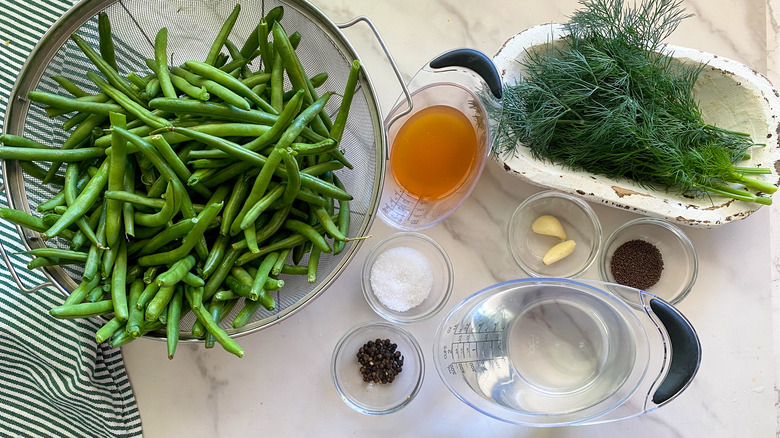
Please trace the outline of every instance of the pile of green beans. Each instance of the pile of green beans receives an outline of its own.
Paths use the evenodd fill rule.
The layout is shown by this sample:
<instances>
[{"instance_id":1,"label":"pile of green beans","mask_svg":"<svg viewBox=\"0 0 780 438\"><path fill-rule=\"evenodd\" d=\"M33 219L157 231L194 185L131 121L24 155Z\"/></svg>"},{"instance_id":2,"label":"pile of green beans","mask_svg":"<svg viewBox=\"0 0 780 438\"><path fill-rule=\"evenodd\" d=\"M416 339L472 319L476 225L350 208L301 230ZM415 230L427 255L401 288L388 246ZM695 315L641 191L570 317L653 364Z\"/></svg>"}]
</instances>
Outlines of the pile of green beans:
<instances>
[{"instance_id":1,"label":"pile of green beans","mask_svg":"<svg viewBox=\"0 0 780 438\"><path fill-rule=\"evenodd\" d=\"M27 252L33 257L28 269L67 264L84 266L80 282L61 305L49 311L56 319L101 316L107 321L97 333L97 340L118 347L152 331L166 331L169 358L173 358L180 335L180 320L190 311L197 317L190 334L204 340L207 348L219 342L226 350L242 358L244 350L219 326L237 305L242 307L231 323L235 329L247 324L261 306L270 311L277 305L270 292L284 287L283 275L302 275L315 283L321 253L337 254L344 250L349 228L351 198L336 173L351 166L339 146L362 65L354 60L335 120L323 110L334 92L318 93L317 88L328 78L326 73L308 76L295 50L302 35L288 35L282 26L283 8L270 9L241 49L228 39L241 9L237 4L215 39L204 61L191 60L177 66L168 65L167 28L160 29L155 38L154 59L144 60L150 71L123 74L118 71L107 14L99 14L99 45L97 49L75 34L70 37L97 69L85 73L99 91L93 95L62 76L53 78L68 95L33 91L27 97L54 118L64 116L68 138L63 144L52 146L14 135L1 135L0 159L18 160L27 174L55 187L56 195L36 207L40 216L5 208L0 209L1 218L42 234L43 239L66 239L68 249L40 248ZM256 59L260 67L256 72L250 67ZM285 90L285 78L293 87ZM40 162L51 162L47 170Z\"/></svg>"}]
</instances>

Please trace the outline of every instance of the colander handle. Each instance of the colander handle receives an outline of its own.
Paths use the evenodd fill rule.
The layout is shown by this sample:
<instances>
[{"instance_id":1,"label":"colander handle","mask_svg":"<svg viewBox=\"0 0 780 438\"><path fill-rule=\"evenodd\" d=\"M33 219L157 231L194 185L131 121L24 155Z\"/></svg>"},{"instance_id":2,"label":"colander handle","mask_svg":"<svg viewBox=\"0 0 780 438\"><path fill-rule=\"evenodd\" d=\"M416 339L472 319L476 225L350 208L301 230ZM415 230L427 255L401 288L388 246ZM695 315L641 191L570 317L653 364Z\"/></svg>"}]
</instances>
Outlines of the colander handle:
<instances>
[{"instance_id":1,"label":"colander handle","mask_svg":"<svg viewBox=\"0 0 780 438\"><path fill-rule=\"evenodd\" d=\"M350 27L359 22L363 22L367 25L374 35L388 60L400 84L407 103L406 109L398 113L389 120L383 127L385 136L387 138L387 130L394 122L410 113L413 108L413 104L411 95L407 87L400 70L378 31L369 18L365 16L359 16L347 22L336 25L342 29Z\"/></svg>"}]
</instances>

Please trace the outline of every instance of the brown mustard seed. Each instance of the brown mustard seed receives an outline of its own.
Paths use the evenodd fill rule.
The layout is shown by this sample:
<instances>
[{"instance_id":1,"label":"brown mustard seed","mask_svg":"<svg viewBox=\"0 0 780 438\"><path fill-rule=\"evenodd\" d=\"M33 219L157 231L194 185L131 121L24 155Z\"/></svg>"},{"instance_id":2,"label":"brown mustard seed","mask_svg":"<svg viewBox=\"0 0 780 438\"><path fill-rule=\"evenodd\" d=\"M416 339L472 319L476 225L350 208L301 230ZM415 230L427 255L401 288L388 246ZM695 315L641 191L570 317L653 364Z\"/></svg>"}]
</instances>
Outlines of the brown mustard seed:
<instances>
[{"instance_id":1,"label":"brown mustard seed","mask_svg":"<svg viewBox=\"0 0 780 438\"><path fill-rule=\"evenodd\" d=\"M644 290L656 284L660 279L664 266L662 254L655 245L643 240L636 239L625 242L616 249L611 258L610 267L615 282L627 286Z\"/></svg>"},{"instance_id":2,"label":"brown mustard seed","mask_svg":"<svg viewBox=\"0 0 780 438\"><path fill-rule=\"evenodd\" d=\"M397 344L391 343L389 339L378 339L366 342L358 351L356 355L364 382L370 382L382 384L392 383L397 375L402 371L403 359L401 352L397 350Z\"/></svg>"}]
</instances>

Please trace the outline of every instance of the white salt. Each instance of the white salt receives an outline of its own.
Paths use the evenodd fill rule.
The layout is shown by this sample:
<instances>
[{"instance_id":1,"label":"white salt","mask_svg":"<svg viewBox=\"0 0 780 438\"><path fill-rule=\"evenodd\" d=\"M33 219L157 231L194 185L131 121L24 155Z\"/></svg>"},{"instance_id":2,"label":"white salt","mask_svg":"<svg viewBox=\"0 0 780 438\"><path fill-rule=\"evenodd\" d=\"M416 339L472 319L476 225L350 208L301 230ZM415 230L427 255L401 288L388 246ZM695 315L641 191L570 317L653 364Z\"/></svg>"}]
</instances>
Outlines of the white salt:
<instances>
[{"instance_id":1,"label":"white salt","mask_svg":"<svg viewBox=\"0 0 780 438\"><path fill-rule=\"evenodd\" d=\"M404 312L422 303L429 295L433 285L433 274L428 260L422 253L415 249L407 247L396 247L388 250L379 255L373 265L370 274L370 282L374 294L385 307L398 312Z\"/></svg>"}]
</instances>

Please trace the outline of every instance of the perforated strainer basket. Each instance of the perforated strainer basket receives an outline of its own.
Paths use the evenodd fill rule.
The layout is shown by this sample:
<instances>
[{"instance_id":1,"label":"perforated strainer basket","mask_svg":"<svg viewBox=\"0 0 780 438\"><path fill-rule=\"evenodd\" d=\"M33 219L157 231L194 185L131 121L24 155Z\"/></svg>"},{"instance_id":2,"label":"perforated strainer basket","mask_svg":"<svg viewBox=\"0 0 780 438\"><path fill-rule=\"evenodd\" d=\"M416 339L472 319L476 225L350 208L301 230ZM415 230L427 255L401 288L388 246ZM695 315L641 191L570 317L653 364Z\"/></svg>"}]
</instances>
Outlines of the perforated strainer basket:
<instances>
[{"instance_id":1,"label":"perforated strainer basket","mask_svg":"<svg viewBox=\"0 0 780 438\"><path fill-rule=\"evenodd\" d=\"M74 32L94 46L98 47L97 14L104 10L110 18L119 73L148 71L143 60L154 57L153 46L154 37L160 28L167 27L169 63L176 66L188 60L203 60L235 2L216 0L92 0L79 3L57 22L35 49L23 69L11 95L6 114L6 133L24 136L48 145L60 145L67 138L61 127L62 119L50 119L40 106L32 105L26 98L29 91L36 90L66 94L50 77L63 75L87 91L100 92L85 76L85 71L97 71L69 37ZM246 39L255 36L253 32L264 12L280 5L284 7L283 25L288 33L299 31L304 37L296 50L308 75L327 71L328 79L318 92L333 91L339 94L344 90L352 61L360 58L340 30L361 21L365 22L375 34L400 80L400 74L373 25L364 16L338 26L311 4L297 0L241 1L242 11L230 35L230 41L240 47ZM351 218L349 237L366 235L375 217L385 164L386 139L379 106L371 81L363 69L356 91L341 146L354 169L343 169L336 172L354 199L350 202ZM247 325L239 329L232 329L231 322L242 306L238 304L221 325L232 335L253 332L288 317L318 296L338 277L356 253L361 240L348 242L346 249L338 255L325 254L320 258L317 283L308 283L305 276L284 276L285 287L272 293L277 305L274 311L259 310ZM3 161L4 186L10 207L36 214L36 206L52 196L55 190L24 174L16 161ZM8 261L5 251L0 247L4 259L20 288L29 292L51 284L66 293L76 288L81 274L80 269L53 267L45 271L50 283L35 285L26 284ZM19 228L20 237L29 249L45 245L37 232ZM341 99L331 99L325 110L332 115L338 111ZM191 314L181 322L183 335L188 332L195 318ZM54 239L44 243L49 246L65 247L65 243Z\"/></svg>"}]
</instances>

